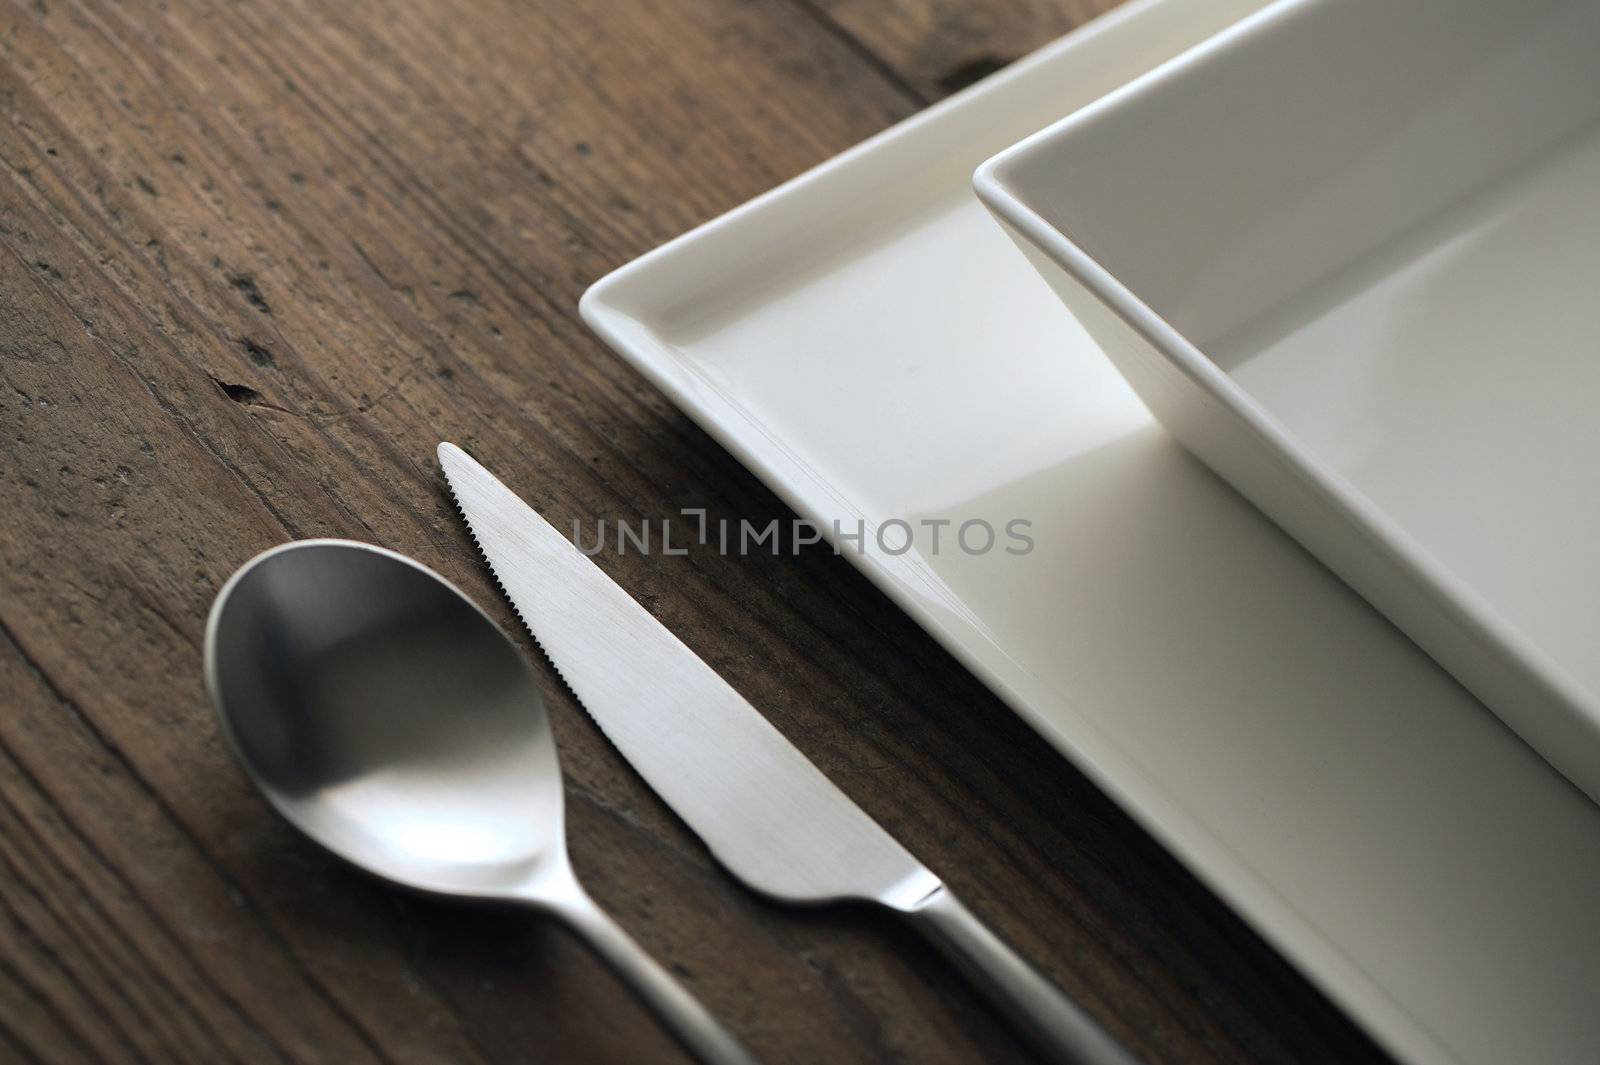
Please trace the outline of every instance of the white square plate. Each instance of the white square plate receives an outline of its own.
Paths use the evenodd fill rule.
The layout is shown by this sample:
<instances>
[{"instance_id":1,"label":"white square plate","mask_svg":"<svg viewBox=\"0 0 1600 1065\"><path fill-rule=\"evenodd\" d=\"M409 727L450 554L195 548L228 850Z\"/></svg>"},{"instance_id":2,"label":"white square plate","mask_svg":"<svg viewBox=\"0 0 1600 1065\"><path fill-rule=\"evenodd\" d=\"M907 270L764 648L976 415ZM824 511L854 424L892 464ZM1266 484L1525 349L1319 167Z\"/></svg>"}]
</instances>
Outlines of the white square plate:
<instances>
[{"instance_id":1,"label":"white square plate","mask_svg":"<svg viewBox=\"0 0 1600 1065\"><path fill-rule=\"evenodd\" d=\"M1149 405L1176 435L1394 620L1590 795L1600 799L1600 317L1600 5L1590 0L1456 0L1450 3L1395 3L1391 0L1282 0L1205 45L1004 152L978 171L978 190Z\"/></svg>"},{"instance_id":2,"label":"white square plate","mask_svg":"<svg viewBox=\"0 0 1600 1065\"><path fill-rule=\"evenodd\" d=\"M582 309L594 328L794 507L821 526L930 518L1031 519L1037 548L1027 556L914 553L846 552L878 585L1139 820L1394 1053L1408 1061L1535 1065L1591 1060L1600 1035L1593 990L1600 985L1600 812L1370 607L1168 438L971 195L971 170L994 151L1168 59L1257 5L1215 0L1139 0L850 152L615 272L587 292Z\"/></svg>"}]
</instances>

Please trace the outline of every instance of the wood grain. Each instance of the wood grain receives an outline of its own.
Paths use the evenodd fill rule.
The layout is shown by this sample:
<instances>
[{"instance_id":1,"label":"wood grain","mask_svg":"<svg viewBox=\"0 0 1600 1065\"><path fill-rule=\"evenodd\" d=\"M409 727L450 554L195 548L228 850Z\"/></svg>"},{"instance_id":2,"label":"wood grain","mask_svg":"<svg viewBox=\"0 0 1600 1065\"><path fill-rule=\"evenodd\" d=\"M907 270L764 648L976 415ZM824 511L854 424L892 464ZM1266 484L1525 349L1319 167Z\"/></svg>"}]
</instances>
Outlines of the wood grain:
<instances>
[{"instance_id":1,"label":"wood grain","mask_svg":"<svg viewBox=\"0 0 1600 1065\"><path fill-rule=\"evenodd\" d=\"M986 0L980 4L962 0L809 0L908 93L928 103L959 90L1117 5L1120 0Z\"/></svg>"},{"instance_id":2,"label":"wood grain","mask_svg":"<svg viewBox=\"0 0 1600 1065\"><path fill-rule=\"evenodd\" d=\"M469 446L561 525L576 517L657 518L687 506L760 522L787 512L773 496L582 329L574 310L581 289L607 270L913 112L978 57L1006 58L1065 29L1096 4L898 0L885 6L769 0L641 0L622 13L556 0L362 0L332 5L184 0L0 0L0 900L0 1059L49 1061L566 1062L677 1060L677 1051L570 938L515 915L466 911L397 895L342 868L280 825L231 764L204 700L197 660L205 610L227 573L256 551L294 536L343 535L384 543L438 568L512 625L447 502L431 454L441 437ZM1363 1037L1151 841L839 558L821 550L798 557L604 557L605 567L737 685L827 772L1151 1062L1351 1062L1378 1057ZM904 932L856 911L793 912L761 903L729 880L552 682L575 862L594 894L770 1062L1022 1061L1025 1052L940 961Z\"/></svg>"}]
</instances>

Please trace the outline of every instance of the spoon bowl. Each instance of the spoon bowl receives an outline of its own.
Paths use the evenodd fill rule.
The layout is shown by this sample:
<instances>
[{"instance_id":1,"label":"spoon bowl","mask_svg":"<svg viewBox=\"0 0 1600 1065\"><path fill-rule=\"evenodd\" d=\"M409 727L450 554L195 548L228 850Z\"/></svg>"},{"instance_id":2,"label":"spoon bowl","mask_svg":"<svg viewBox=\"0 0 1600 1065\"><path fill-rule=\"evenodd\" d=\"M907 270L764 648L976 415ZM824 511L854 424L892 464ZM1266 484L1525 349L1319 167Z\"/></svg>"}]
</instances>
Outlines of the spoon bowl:
<instances>
[{"instance_id":1,"label":"spoon bowl","mask_svg":"<svg viewBox=\"0 0 1600 1065\"><path fill-rule=\"evenodd\" d=\"M535 673L516 645L483 611L444 578L409 558L373 545L337 540L309 540L280 545L247 562L220 590L208 620L204 650L205 682L226 734L247 774L271 804L306 835L350 863L402 886L449 896L527 904L563 920L603 957L693 1054L720 1065L750 1065L753 1059L691 996L588 898L572 873L565 849L561 777L554 739Z\"/></svg>"},{"instance_id":2,"label":"spoon bowl","mask_svg":"<svg viewBox=\"0 0 1600 1065\"><path fill-rule=\"evenodd\" d=\"M219 593L206 637L206 679L226 732L249 776L274 806L307 835L358 866L408 887L451 894L496 895L516 893L544 863L561 860L563 811L560 771L542 695L521 654L487 615L438 576L407 558L374 546L340 541L302 541L271 549L242 568Z\"/></svg>"}]
</instances>

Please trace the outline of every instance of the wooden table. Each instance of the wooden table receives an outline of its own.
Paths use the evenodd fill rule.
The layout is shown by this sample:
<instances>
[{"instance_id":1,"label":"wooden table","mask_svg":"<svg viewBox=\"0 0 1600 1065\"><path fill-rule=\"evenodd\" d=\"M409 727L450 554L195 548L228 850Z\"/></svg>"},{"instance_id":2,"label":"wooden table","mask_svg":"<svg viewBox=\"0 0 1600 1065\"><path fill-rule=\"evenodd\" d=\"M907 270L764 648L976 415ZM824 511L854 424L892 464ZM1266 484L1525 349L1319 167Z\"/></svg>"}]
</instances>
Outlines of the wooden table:
<instances>
[{"instance_id":1,"label":"wooden table","mask_svg":"<svg viewBox=\"0 0 1600 1065\"><path fill-rule=\"evenodd\" d=\"M772 495L590 335L575 314L581 289L609 269L805 169L1088 18L1104 0L650 0L602 5L552 0L364 0L326 5L189 0L5 0L0 24L0 816L0 1060L528 1062L677 1061L677 1051L604 970L564 934L517 915L463 910L399 895L348 871L298 838L251 792L220 741L199 677L202 620L221 581L252 553L288 538L344 535L389 545L441 570L512 626L442 489L433 444L451 437L512 478L561 527L576 517L658 518L688 506L759 524L787 512ZM820 766L1150 1062L1351 1062L1380 1056L1350 1022L842 560L823 548L793 557L602 557L605 567L743 691ZM552 679L548 686L566 770L573 859L595 895L769 1062L1025 1061L1011 1034L922 943L882 919L848 910L797 912L762 903L722 874Z\"/></svg>"}]
</instances>

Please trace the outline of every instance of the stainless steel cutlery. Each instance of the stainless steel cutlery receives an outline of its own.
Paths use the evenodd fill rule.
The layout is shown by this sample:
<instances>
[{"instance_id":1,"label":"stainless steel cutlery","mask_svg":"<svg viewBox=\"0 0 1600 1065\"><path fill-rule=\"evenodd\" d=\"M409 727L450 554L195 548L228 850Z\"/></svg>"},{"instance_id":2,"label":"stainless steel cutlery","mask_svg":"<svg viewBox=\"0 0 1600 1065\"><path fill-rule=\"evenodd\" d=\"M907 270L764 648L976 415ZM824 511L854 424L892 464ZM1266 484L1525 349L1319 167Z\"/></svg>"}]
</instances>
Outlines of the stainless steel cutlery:
<instances>
[{"instance_id":1,"label":"stainless steel cutlery","mask_svg":"<svg viewBox=\"0 0 1600 1065\"><path fill-rule=\"evenodd\" d=\"M559 763L542 699L528 662L490 618L438 574L392 551L349 541L313 540L281 545L245 563L220 591L208 621L204 651L205 680L225 732L247 773L272 805L307 836L362 869L405 887L447 896L527 905L564 921L603 957L689 1050L711 1065L751 1065L752 1056L585 894L567 860ZM456 501L499 584L567 684L623 755L737 878L771 898L791 903L870 902L901 916L928 935L1053 1060L1091 1065L1131 1065L1134 1059L1073 1002L976 918L939 879L831 782L732 687L515 494L463 451L445 442L437 451Z\"/></svg>"}]
</instances>

